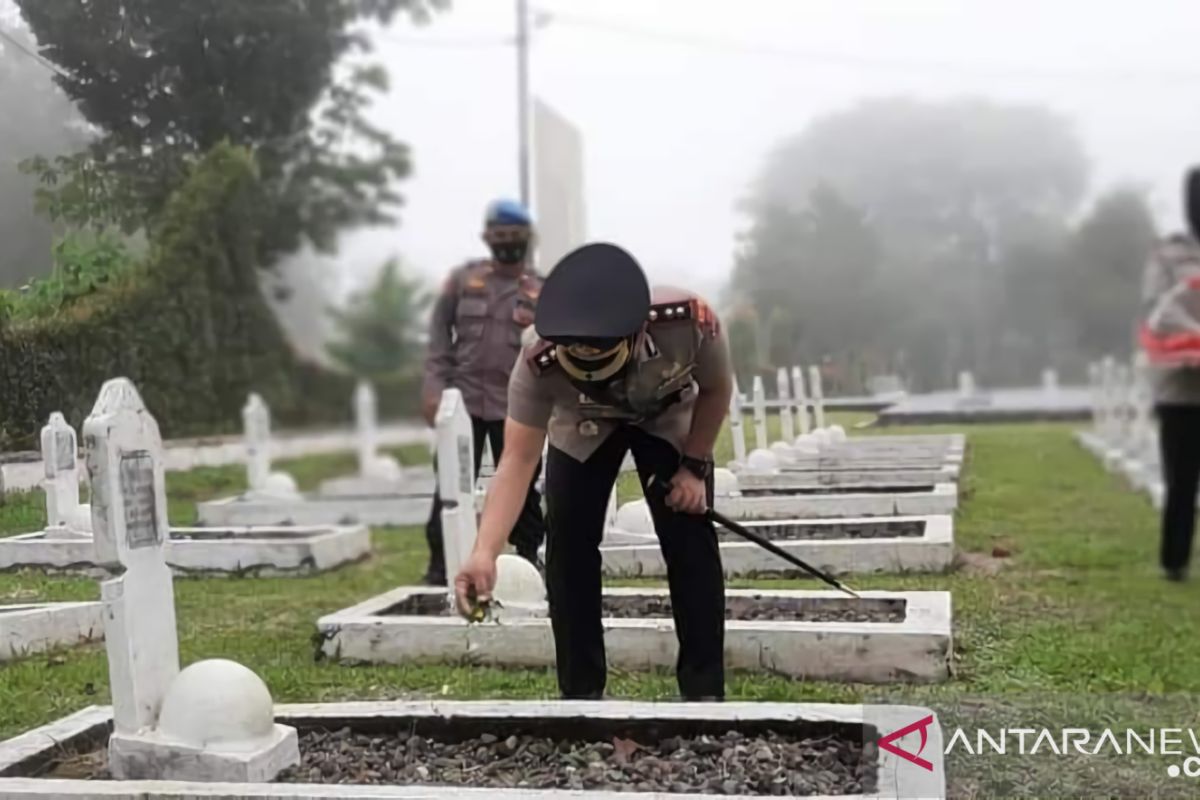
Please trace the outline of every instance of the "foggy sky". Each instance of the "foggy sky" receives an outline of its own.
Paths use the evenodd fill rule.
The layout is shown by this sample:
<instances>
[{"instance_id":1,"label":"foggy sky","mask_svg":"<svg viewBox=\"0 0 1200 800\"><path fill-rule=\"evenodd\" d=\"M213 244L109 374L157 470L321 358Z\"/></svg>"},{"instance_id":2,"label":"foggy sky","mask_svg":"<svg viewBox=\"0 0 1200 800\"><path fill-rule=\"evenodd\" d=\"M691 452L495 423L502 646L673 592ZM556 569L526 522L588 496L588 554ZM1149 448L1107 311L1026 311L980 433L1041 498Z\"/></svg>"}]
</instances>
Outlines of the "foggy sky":
<instances>
[{"instance_id":1,"label":"foggy sky","mask_svg":"<svg viewBox=\"0 0 1200 800\"><path fill-rule=\"evenodd\" d=\"M1106 3L1089 0L877 0L531 0L537 7L572 15L538 31L533 56L533 90L582 128L585 142L589 234L628 246L656 280L689 283L712 293L728 274L741 221L734 208L771 146L817 116L849 106L864 97L898 94L929 98L975 95L997 100L1042 103L1071 117L1093 165L1090 187L1094 192L1119 181L1145 184L1160 224L1174 228L1179 222L1178 186L1183 167L1200 154L1200 107L1192 87L1200 87L1200 67L1193 58L1200 9L1176 0ZM462 258L481 252L477 238L482 205L492 196L517 193L514 50L496 42L513 34L512 0L454 0L454 8L423 29L400 22L378 37L378 54L392 71L392 93L379 106L376 117L413 146L417 174L402 187L409 203L400 229L353 234L344 245L343 258L351 277L373 270L384 253L396 251L429 276L440 275ZM711 46L693 46L606 28L629 27L717 41ZM740 53L747 44L817 54L811 58ZM588 28L576 23L575 16L594 21Z\"/></svg>"},{"instance_id":2,"label":"foggy sky","mask_svg":"<svg viewBox=\"0 0 1200 800\"><path fill-rule=\"evenodd\" d=\"M735 209L771 145L823 114L851 106L861 98L885 95L943 98L965 95L1046 105L1071 117L1092 163L1092 192L1122 181L1145 185L1161 226L1179 226L1178 186L1183 169L1200 155L1200 66L1192 56L1200 25L1200 9L1180 0L1121 1L1059 0L530 0L534 7L564 14L536 33L532 64L534 91L582 129L585 145L589 236L628 246L656 280L688 284L713 295L732 266L736 232L744 226ZM400 20L376 37L376 56L391 70L392 92L378 103L373 116L414 148L415 175L400 187L408 201L401 226L346 235L337 261L342 292L371 275L385 257L398 253L433 282L462 259L484 253L477 239L483 205L494 196L517 194L515 92L513 0L453 0L453 8L422 29ZM671 35L704 40L707 46L671 42ZM790 51L793 55L746 53L757 48ZM611 29L647 29L652 36Z\"/></svg>"}]
</instances>

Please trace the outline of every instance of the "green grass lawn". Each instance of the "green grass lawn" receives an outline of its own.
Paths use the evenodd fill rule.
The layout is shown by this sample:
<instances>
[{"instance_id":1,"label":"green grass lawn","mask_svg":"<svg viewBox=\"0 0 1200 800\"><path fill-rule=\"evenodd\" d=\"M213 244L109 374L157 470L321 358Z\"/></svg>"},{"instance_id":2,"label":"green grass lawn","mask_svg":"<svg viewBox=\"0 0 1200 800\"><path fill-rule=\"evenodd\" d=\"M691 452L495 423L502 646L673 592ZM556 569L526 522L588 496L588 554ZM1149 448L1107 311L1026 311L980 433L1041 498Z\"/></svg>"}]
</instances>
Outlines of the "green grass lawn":
<instances>
[{"instance_id":1,"label":"green grass lawn","mask_svg":"<svg viewBox=\"0 0 1200 800\"><path fill-rule=\"evenodd\" d=\"M1005 720L1017 727L1111 725L1200 726L1200 584L1166 584L1157 571L1157 521L1148 503L1107 473L1071 439L1071 428L1058 425L1001 425L969 428L969 448L955 533L964 564L952 574L852 579L857 588L944 589L952 592L955 616L955 675L937 686L882 687L799 681L771 675L731 674L727 683L730 700L908 702L935 708L944 727ZM312 638L316 617L419 578L426 557L420 529L379 529L375 535L376 554L363 563L318 577L275 579L182 578L175 583L183 663L215 656L236 659L262 674L278 701L421 696L530 698L555 696L554 676L548 670L499 670L466 665L405 667L347 667L315 660ZM965 796L1191 795L1189 779L1166 782L1163 761L1152 759L965 758L955 754L950 766L954 795ZM0 665L0 735L8 736L89 704L108 702L103 645L92 645ZM190 523L195 501L240 490L244 476L238 467L170 475L171 519ZM95 581L20 573L0 575L0 597L4 602L96 598ZM676 691L669 673L641 674L613 671L609 689L614 696L669 699ZM34 530L40 525L40 496L12 496L0 510L0 531ZM277 465L294 472L304 487L354 467L350 456L322 456ZM815 586L790 581L753 581L738 586ZM638 490L627 475L622 491L626 498ZM729 457L728 435L720 443L719 458ZM1012 554L993 558L994 547Z\"/></svg>"}]
</instances>

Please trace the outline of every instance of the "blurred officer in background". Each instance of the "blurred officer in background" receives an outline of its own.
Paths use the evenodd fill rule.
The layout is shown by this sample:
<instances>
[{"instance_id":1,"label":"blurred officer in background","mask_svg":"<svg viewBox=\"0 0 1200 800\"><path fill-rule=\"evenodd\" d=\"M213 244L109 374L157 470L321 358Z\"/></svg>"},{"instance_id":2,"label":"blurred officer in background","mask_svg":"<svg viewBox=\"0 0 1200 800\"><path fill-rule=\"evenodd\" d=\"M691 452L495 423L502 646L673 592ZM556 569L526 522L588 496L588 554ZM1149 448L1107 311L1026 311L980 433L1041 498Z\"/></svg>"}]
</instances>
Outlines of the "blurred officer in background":
<instances>
[{"instance_id":1,"label":"blurred officer in background","mask_svg":"<svg viewBox=\"0 0 1200 800\"><path fill-rule=\"evenodd\" d=\"M532 217L523 205L513 200L496 200L486 208L482 238L493 256L489 259L472 261L450 272L433 309L423 388L423 411L426 423L433 424L442 391L450 386L460 390L473 424L475 475L479 473L485 437L498 464L503 452L508 380L522 347L522 337L532 325L542 282L529 265L533 241ZM540 463L528 480L520 510L505 533L521 556L538 565L538 551L546 535L540 498L534 486L540 472ZM436 492L426 532L430 555L425 581L431 585L446 585L441 514L442 502Z\"/></svg>"},{"instance_id":2,"label":"blurred officer in background","mask_svg":"<svg viewBox=\"0 0 1200 800\"><path fill-rule=\"evenodd\" d=\"M716 532L704 513L712 499L712 449L728 409L733 384L728 346L708 305L688 291L660 288L652 293L640 266L626 251L609 244L590 244L567 255L547 277L537 312L536 330L543 340L527 348L513 372L509 390L507 444L485 505L476 545L455 582L460 610L468 611L474 601L488 600L496 580L496 562L509 528L520 515L527 484L536 472L548 432L550 446L547 467L548 536L546 573L560 693L567 699L602 698L606 684L606 658L601 617L601 542L607 502L627 453L631 452L644 487L653 477L665 491L648 490L647 499L668 571L671 603L679 644L677 679L682 696L691 701L723 698L724 585Z\"/></svg>"},{"instance_id":3,"label":"blurred officer in background","mask_svg":"<svg viewBox=\"0 0 1200 800\"><path fill-rule=\"evenodd\" d=\"M1161 565L1169 581L1185 580L1194 538L1197 492L1200 487L1200 249L1195 238L1200 227L1200 171L1192 170L1187 177L1184 201L1193 235L1175 234L1157 243L1147 263L1143 288L1143 321L1140 340L1153 368L1155 412L1159 422L1159 444L1165 493L1162 517Z\"/></svg>"}]
</instances>

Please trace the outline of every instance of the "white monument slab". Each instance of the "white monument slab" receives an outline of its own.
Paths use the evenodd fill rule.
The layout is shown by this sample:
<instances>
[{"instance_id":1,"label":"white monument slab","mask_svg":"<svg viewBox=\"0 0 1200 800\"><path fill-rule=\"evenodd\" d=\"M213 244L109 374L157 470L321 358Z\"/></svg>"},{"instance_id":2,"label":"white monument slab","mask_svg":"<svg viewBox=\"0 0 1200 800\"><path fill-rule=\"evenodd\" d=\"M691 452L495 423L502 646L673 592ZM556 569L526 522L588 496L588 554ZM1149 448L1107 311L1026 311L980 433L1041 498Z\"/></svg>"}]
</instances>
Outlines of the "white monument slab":
<instances>
[{"instance_id":1,"label":"white monument slab","mask_svg":"<svg viewBox=\"0 0 1200 800\"><path fill-rule=\"evenodd\" d=\"M814 418L814 425L816 429L825 429L825 413L822 374L819 366L814 365L809 367L809 393L812 403Z\"/></svg>"},{"instance_id":2,"label":"white monument slab","mask_svg":"<svg viewBox=\"0 0 1200 800\"><path fill-rule=\"evenodd\" d=\"M766 403L764 384L760 375L753 378L752 398L753 402L753 411L755 426L755 449L767 449L770 445L768 438Z\"/></svg>"},{"instance_id":3,"label":"white monument slab","mask_svg":"<svg viewBox=\"0 0 1200 800\"><path fill-rule=\"evenodd\" d=\"M41 446L45 476L43 482L46 503L47 531L63 538L88 538L91 532L91 506L79 502L79 475L77 463L78 451L76 433L59 411L50 415L48 423L41 431Z\"/></svg>"},{"instance_id":4,"label":"white monument slab","mask_svg":"<svg viewBox=\"0 0 1200 800\"><path fill-rule=\"evenodd\" d=\"M412 496L431 496L435 481L431 468L423 467L409 470L402 467L396 459L378 452L379 435L378 430L377 400L373 386L368 381L359 381L354 396L354 415L357 438L356 447L358 466L357 474L324 481L319 487L318 496L336 499L380 498Z\"/></svg>"},{"instance_id":5,"label":"white monument slab","mask_svg":"<svg viewBox=\"0 0 1200 800\"><path fill-rule=\"evenodd\" d=\"M211 781L265 781L299 759L295 729L274 724L269 698L264 710L257 677L241 666L200 662L180 673L172 577L165 555L168 537L162 442L158 427L131 382L121 377L107 382L83 428L88 473L93 491L93 529L98 563L120 576L101 583L114 724L109 743L109 768L117 779L165 779ZM187 724L174 722L185 717L208 720L189 737Z\"/></svg>"},{"instance_id":6,"label":"white monument slab","mask_svg":"<svg viewBox=\"0 0 1200 800\"><path fill-rule=\"evenodd\" d=\"M1050 394L1054 394L1058 392L1060 387L1060 383L1057 371L1052 368L1046 368L1042 374L1042 386L1044 391Z\"/></svg>"},{"instance_id":7,"label":"white monument slab","mask_svg":"<svg viewBox=\"0 0 1200 800\"><path fill-rule=\"evenodd\" d=\"M776 381L777 387L777 393L780 403L779 412L781 424L781 435L782 441L790 445L794 440L796 435L791 404L791 396L788 373L785 368L778 368Z\"/></svg>"},{"instance_id":8,"label":"white monument slab","mask_svg":"<svg viewBox=\"0 0 1200 800\"><path fill-rule=\"evenodd\" d=\"M285 473L271 470L271 432L270 411L264 400L256 393L251 393L242 411L246 457L248 493L247 497L260 500L300 500L300 495L293 477Z\"/></svg>"},{"instance_id":9,"label":"white monument slab","mask_svg":"<svg viewBox=\"0 0 1200 800\"><path fill-rule=\"evenodd\" d=\"M740 392L735 379L730 401L730 410L729 423L734 455L734 462L738 464L745 464L747 454L744 426L744 420Z\"/></svg>"},{"instance_id":10,"label":"white monument slab","mask_svg":"<svg viewBox=\"0 0 1200 800\"><path fill-rule=\"evenodd\" d=\"M799 435L808 435L811 431L811 426L808 407L807 392L805 386L804 372L800 366L793 366L791 372L793 395L795 401Z\"/></svg>"}]
</instances>

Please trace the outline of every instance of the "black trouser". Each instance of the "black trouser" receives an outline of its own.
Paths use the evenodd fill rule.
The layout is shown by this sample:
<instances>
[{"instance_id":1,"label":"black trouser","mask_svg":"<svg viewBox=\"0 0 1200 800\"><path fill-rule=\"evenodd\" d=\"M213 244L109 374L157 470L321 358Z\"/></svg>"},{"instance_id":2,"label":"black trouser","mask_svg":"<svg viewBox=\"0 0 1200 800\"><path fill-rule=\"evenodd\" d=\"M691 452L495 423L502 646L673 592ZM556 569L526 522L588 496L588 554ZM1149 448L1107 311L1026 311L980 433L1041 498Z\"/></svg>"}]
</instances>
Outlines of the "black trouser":
<instances>
[{"instance_id":1,"label":"black trouser","mask_svg":"<svg viewBox=\"0 0 1200 800\"><path fill-rule=\"evenodd\" d=\"M546 535L546 527L541 508L541 498L535 486L541 471L540 462L535 472L519 517L508 539L519 554L531 561L536 561L538 551ZM488 420L472 417L474 473L477 477L480 469L485 438L490 444L494 462L498 465L503 451L504 420ZM441 574L445 569L444 544L441 518L442 504L439 492L436 488L430 517L426 527L426 536L430 554L430 572Z\"/></svg>"},{"instance_id":2,"label":"black trouser","mask_svg":"<svg viewBox=\"0 0 1200 800\"><path fill-rule=\"evenodd\" d=\"M1188 566L1194 534L1198 487L1200 489L1200 406L1161 405L1157 407L1160 428L1160 447L1165 496L1162 518L1161 564L1166 569L1180 569Z\"/></svg>"},{"instance_id":3,"label":"black trouser","mask_svg":"<svg viewBox=\"0 0 1200 800\"><path fill-rule=\"evenodd\" d=\"M669 479L678 468L680 456L670 444L633 427L621 427L613 433L586 462L581 463L552 446L548 453L546 490L548 518L547 585L556 651L558 684L564 698L600 698L606 686L606 658L601 617L601 544L607 502L626 454L631 450L643 487L651 474ZM706 517L676 513L665 505L665 496L651 492L647 498L667 568L671 602L679 645L676 675L682 697L694 700L723 697L724 582L716 532Z\"/></svg>"}]
</instances>

